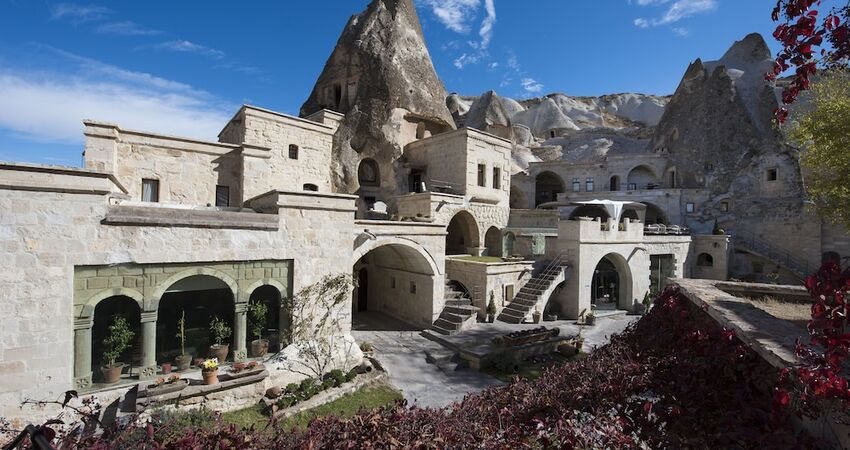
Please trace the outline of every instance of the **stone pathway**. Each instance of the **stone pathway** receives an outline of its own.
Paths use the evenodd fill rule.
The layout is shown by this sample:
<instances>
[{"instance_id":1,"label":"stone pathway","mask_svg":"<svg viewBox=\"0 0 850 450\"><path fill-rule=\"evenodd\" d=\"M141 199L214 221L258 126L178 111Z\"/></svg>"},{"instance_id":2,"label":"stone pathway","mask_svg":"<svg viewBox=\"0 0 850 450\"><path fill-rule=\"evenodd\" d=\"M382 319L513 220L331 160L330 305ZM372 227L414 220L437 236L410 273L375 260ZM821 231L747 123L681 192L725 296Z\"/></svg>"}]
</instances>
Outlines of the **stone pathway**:
<instances>
[{"instance_id":1,"label":"stone pathway","mask_svg":"<svg viewBox=\"0 0 850 450\"><path fill-rule=\"evenodd\" d=\"M421 331L414 329L403 323L377 313L359 313L352 334L358 342L369 342L374 346L375 356L387 370L391 383L400 389L410 404L422 407L443 407L460 400L467 394L478 392L489 387L503 385L501 381L473 370L458 368L447 358L455 352L422 336ZM617 315L608 317L598 317L596 327L583 327L582 334L585 338L585 351L590 351L597 346L604 345L612 334L619 333L639 317L634 316ZM478 324L471 329L449 338L461 345L472 345L515 330L539 327L534 325L495 323L491 324ZM579 327L570 321L544 323L548 328L559 327L564 335L577 334Z\"/></svg>"}]
</instances>

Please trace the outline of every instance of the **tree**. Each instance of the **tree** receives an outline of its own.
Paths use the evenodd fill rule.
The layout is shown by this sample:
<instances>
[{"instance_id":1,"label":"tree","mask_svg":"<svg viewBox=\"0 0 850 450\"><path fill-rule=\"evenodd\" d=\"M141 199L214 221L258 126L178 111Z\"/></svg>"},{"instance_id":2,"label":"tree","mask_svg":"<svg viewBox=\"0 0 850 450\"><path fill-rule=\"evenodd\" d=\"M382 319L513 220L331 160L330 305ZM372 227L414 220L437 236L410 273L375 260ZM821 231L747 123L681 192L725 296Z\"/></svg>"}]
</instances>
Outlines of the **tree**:
<instances>
[{"instance_id":1,"label":"tree","mask_svg":"<svg viewBox=\"0 0 850 450\"><path fill-rule=\"evenodd\" d=\"M317 379L326 374L340 356L347 365L351 352L356 345L353 339L347 339L342 321L348 312L347 303L350 299L354 284L351 276L346 274L327 275L317 282L304 288L291 299L286 299L284 308L291 311L293 322L290 333L286 338L293 344L294 354L286 349L275 359L279 362L287 363L289 370Z\"/></svg>"},{"instance_id":2,"label":"tree","mask_svg":"<svg viewBox=\"0 0 850 450\"><path fill-rule=\"evenodd\" d=\"M794 67L794 73L790 82L784 88L782 98L783 106L775 111L776 119L781 123L785 122L789 115L787 106L795 102L800 93L810 88L810 80L818 71L818 66L829 68L846 66L850 57L850 0L835 0L829 12L819 21L819 10L814 8L823 6L823 0L778 0L771 16L775 22L781 22L772 35L782 44L782 49L776 57L774 70L766 75L767 81L775 81L779 75Z\"/></svg>"},{"instance_id":3,"label":"tree","mask_svg":"<svg viewBox=\"0 0 850 450\"><path fill-rule=\"evenodd\" d=\"M811 104L800 107L800 112L794 114L788 132L789 139L803 148L801 159L807 192L812 200L819 215L833 222L842 224L850 228L850 146L850 73L846 70L835 69L822 73L821 77L811 85Z\"/></svg>"}]
</instances>

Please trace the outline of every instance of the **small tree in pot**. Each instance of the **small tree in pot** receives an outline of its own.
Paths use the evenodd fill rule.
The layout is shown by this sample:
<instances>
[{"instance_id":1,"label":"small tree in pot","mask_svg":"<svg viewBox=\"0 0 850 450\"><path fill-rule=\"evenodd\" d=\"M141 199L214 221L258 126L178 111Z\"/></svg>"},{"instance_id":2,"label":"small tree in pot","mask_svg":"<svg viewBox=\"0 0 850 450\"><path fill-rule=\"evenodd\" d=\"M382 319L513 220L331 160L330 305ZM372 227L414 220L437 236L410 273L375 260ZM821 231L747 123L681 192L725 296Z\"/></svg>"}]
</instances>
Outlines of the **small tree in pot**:
<instances>
[{"instance_id":1,"label":"small tree in pot","mask_svg":"<svg viewBox=\"0 0 850 450\"><path fill-rule=\"evenodd\" d=\"M115 383L119 381L124 364L117 361L121 354L128 349L135 334L130 328L126 319L120 315L116 315L112 317L112 321L108 328L109 334L103 342L104 348L103 359L105 363L101 368L105 383Z\"/></svg>"},{"instance_id":2,"label":"small tree in pot","mask_svg":"<svg viewBox=\"0 0 850 450\"><path fill-rule=\"evenodd\" d=\"M229 352L229 344L224 342L232 336L232 330L222 319L215 315L210 322L210 328L211 336L215 344L210 347L210 356L215 358L220 362L224 362L226 359Z\"/></svg>"},{"instance_id":3,"label":"small tree in pot","mask_svg":"<svg viewBox=\"0 0 850 450\"><path fill-rule=\"evenodd\" d=\"M249 313L249 323L252 334L257 338L251 342L251 357L262 357L268 352L269 342L267 339L263 339L263 332L266 327L268 308L265 302L258 300L250 303L248 311Z\"/></svg>"},{"instance_id":4,"label":"small tree in pot","mask_svg":"<svg viewBox=\"0 0 850 450\"><path fill-rule=\"evenodd\" d=\"M185 310L184 310L178 323L178 332L177 337L180 341L181 354L175 357L175 364L180 372L181 371L188 370L192 360L192 355L187 354L185 350L186 335L185 334Z\"/></svg>"}]
</instances>

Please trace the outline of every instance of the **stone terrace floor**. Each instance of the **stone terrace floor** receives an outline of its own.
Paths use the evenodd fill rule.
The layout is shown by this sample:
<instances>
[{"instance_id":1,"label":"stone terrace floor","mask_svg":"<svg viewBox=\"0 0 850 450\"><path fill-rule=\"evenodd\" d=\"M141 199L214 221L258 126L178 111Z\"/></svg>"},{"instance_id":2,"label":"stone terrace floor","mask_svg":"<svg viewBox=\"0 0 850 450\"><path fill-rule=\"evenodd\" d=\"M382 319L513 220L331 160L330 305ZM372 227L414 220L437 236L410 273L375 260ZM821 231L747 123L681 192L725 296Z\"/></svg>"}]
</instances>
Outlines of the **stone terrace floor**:
<instances>
[{"instance_id":1,"label":"stone terrace floor","mask_svg":"<svg viewBox=\"0 0 850 450\"><path fill-rule=\"evenodd\" d=\"M370 342L375 350L375 356L387 371L391 382L400 389L409 404L424 407L443 407L460 400L467 394L479 392L487 388L505 384L485 374L469 369L457 368L452 364L433 364L428 361L443 360L455 352L426 338L422 332L403 323L378 313L361 313L357 316L352 334L358 342ZM597 317L596 327L584 327L582 334L585 338L585 351L591 351L594 347L604 345L612 334L618 333L640 317L634 316L615 315L606 317ZM477 324L472 328L449 338L453 344L463 347L475 345L515 330L539 327L539 325L497 323L491 324ZM544 322L547 328L559 327L563 336L577 335L579 327L572 321Z\"/></svg>"}]
</instances>

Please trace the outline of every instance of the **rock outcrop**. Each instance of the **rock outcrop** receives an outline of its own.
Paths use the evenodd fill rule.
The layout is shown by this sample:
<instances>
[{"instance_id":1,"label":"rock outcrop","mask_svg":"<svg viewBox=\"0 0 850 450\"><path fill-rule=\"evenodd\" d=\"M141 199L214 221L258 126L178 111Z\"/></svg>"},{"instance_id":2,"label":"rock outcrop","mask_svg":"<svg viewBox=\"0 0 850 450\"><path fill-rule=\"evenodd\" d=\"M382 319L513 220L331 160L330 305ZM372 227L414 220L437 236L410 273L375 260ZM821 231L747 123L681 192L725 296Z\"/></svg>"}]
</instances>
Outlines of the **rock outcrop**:
<instances>
[{"instance_id":1,"label":"rock outcrop","mask_svg":"<svg viewBox=\"0 0 850 450\"><path fill-rule=\"evenodd\" d=\"M335 136L333 164L334 186L337 191L351 193L358 191L357 168L362 159L371 158L379 163L381 178L381 191L388 193L405 183L406 174L399 170L398 161L406 144L420 137L454 129L454 120L446 105L447 93L435 70L425 43L413 0L373 0L365 11L349 20L312 93L300 110L305 117L325 108L345 114Z\"/></svg>"}]
</instances>

